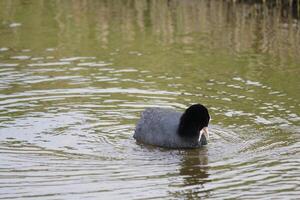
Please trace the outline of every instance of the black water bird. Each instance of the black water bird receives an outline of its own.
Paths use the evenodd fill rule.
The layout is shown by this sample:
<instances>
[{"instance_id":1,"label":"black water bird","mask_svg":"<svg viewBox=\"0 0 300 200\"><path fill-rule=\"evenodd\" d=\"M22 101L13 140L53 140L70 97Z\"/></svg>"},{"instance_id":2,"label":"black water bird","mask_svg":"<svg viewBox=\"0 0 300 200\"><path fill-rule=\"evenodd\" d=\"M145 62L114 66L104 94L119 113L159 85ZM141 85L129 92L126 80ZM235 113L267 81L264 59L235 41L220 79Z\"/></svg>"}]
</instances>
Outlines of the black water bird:
<instances>
[{"instance_id":1,"label":"black water bird","mask_svg":"<svg viewBox=\"0 0 300 200\"><path fill-rule=\"evenodd\" d=\"M210 116L208 111L206 107L200 104L194 104L188 108L182 113L170 109L160 108L148 108L142 113L141 117L136 126L135 132L133 137L139 142L162 147L173 148L196 148L201 146L206 145L209 138L208 125L210 120Z\"/></svg>"}]
</instances>

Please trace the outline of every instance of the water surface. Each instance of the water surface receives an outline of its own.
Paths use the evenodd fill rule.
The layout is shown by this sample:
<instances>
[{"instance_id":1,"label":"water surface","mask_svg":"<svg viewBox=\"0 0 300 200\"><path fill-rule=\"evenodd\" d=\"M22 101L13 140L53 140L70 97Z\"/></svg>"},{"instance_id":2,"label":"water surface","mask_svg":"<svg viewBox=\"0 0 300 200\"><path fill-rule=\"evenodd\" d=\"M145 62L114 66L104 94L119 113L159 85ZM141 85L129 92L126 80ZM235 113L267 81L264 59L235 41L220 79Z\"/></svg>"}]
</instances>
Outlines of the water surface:
<instances>
[{"instance_id":1,"label":"water surface","mask_svg":"<svg viewBox=\"0 0 300 200\"><path fill-rule=\"evenodd\" d=\"M211 0L165 1L41 1L1 0L0 8L0 199L135 199L192 199L196 198L213 199L297 199L300 194L300 102L300 25L297 5L252 3L241 1L236 2ZM144 109L153 106L171 108L181 111L193 103L202 103L208 107L212 116L211 127L211 140L205 148L191 150L168 150L136 143L132 137L137 120Z\"/></svg>"}]
</instances>

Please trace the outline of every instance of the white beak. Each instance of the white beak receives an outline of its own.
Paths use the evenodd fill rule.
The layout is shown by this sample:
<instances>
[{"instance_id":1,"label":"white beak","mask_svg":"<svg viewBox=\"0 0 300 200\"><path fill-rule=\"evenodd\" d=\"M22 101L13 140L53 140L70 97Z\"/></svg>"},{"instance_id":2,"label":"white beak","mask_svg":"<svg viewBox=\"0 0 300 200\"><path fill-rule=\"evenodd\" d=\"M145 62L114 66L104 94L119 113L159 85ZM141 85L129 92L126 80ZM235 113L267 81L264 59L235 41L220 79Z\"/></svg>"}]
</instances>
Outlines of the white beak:
<instances>
[{"instance_id":1,"label":"white beak","mask_svg":"<svg viewBox=\"0 0 300 200\"><path fill-rule=\"evenodd\" d=\"M209 140L209 134L208 127L204 127L200 132L200 137L199 137L200 139L203 133L206 138L206 140Z\"/></svg>"}]
</instances>

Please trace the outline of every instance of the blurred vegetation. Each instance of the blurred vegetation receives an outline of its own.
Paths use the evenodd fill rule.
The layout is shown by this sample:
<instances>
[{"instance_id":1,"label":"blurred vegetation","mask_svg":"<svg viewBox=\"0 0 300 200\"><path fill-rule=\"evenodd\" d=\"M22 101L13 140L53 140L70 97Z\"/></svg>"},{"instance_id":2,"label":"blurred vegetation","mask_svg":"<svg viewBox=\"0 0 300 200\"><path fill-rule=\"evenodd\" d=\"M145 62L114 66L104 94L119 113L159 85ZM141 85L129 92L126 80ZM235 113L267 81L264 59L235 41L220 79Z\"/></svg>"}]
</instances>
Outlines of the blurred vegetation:
<instances>
[{"instance_id":1,"label":"blurred vegetation","mask_svg":"<svg viewBox=\"0 0 300 200\"><path fill-rule=\"evenodd\" d=\"M146 43L151 42L166 46L177 43L186 44L194 44L196 41L198 46L210 48L225 49L233 53L238 52L251 51L271 54L283 59L295 58L299 61L300 44L299 23L299 0L288 1L254 0L229 0L225 1L213 0L206 0L202 1L192 0L183 1L175 0L164 1L160 0L149 1L145 0L126 0L122 1L112 0L91 1L93 0L67 1L55 0L51 1L43 0L38 1L20 0L1 0L0 5L1 9L0 18L2 22L0 26L1 36L0 42L9 46L19 46L20 43L26 46L44 47L46 41L48 46L70 48L76 51L79 44L84 48L97 45L97 47L106 48L114 44L114 36L118 34L120 39L128 46L132 40L140 40ZM3 27L15 21L22 23L26 21L23 28L35 30L35 34L30 35L19 32L12 32L17 37L5 37ZM148 34L155 35L154 41L143 40ZM199 42L199 37L209 39ZM92 36L95 40L89 40ZM92 45L87 41L93 41Z\"/></svg>"},{"instance_id":2,"label":"blurred vegetation","mask_svg":"<svg viewBox=\"0 0 300 200\"><path fill-rule=\"evenodd\" d=\"M103 0L99 1L85 0L78 1L46 0L1 0L0 5L0 47L6 47L14 49L30 48L35 55L41 54L47 48L56 48L55 53L57 57L75 56L95 56L107 61L112 61L115 65L130 66L159 71L176 73L174 75L184 76L188 67L206 66L208 75L219 73L221 77L226 73L232 74L237 73L251 78L259 76L262 82L267 81L287 92L292 93L299 88L298 84L300 56L299 1L261 0L254 1L246 0L200 0L171 0L167 1L161 0ZM10 24L16 22L22 24L20 28L7 28Z\"/></svg>"},{"instance_id":3,"label":"blurred vegetation","mask_svg":"<svg viewBox=\"0 0 300 200\"><path fill-rule=\"evenodd\" d=\"M300 46L299 1L200 0L171 0L167 1L163 0L103 0L99 1L85 0L38 0L1 0L0 5L0 48L8 48L8 51L1 52L0 57L1 63L19 62L10 57L27 55L31 57L51 58L56 62L65 57L94 56L96 60L110 63L117 68L133 67L140 72L151 72L148 82L156 82L155 89L160 90L186 92L196 94L200 91L214 98L220 90L221 95L236 94L238 88L226 87L222 84L212 87L205 86L216 82L234 84L233 77L239 77L245 80L251 80L285 94L278 101L295 106L295 102L289 101L285 98L300 99L300 86L299 82L300 70ZM92 79L87 85L99 88L106 88L115 87L115 82L105 81L96 81L93 76L99 74L98 68L86 67L81 70L70 70L72 66L66 66L63 70L47 72L50 77L76 75ZM69 84L72 80L63 79L50 85L46 82L30 85L32 89L58 88L77 87L77 85ZM247 93L252 99L259 99L265 102L270 101L270 94L263 88L252 93ZM4 92L11 93L27 90L21 79L13 80L14 85ZM246 108L250 111L257 107L251 101L248 105L242 104L239 99L234 107L241 110ZM27 60L21 60L17 69L24 75L29 63L39 61ZM224 102L213 98L202 101L212 105L224 104ZM126 88L136 87L137 82L129 82L123 81L120 85ZM134 80L140 76L146 79L143 74L126 75ZM36 72L32 71L37 75L45 75L44 72ZM62 66L51 66L61 70ZM10 27L15 23L20 25L16 27ZM46 51L49 47L54 51ZM27 48L31 51L21 51ZM179 90L181 84L183 91ZM240 90L240 95L245 91ZM171 79L177 77L176 81Z\"/></svg>"}]
</instances>

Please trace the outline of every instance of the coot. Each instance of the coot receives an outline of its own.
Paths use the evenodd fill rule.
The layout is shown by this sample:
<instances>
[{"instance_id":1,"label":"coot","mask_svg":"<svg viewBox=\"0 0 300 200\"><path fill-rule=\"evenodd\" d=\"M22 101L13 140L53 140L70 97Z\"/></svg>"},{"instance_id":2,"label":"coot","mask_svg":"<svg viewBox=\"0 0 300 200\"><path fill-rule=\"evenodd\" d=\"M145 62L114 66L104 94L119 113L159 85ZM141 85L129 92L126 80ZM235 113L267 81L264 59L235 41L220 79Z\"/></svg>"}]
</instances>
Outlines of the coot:
<instances>
[{"instance_id":1,"label":"coot","mask_svg":"<svg viewBox=\"0 0 300 200\"><path fill-rule=\"evenodd\" d=\"M207 140L209 139L208 126L210 119L208 111L206 107L200 104L194 104L188 108L182 113L169 109L161 108L148 108L142 113L141 118L138 122L136 126L135 132L133 137L138 141L144 143L157 146L171 148L196 148L207 144Z\"/></svg>"}]
</instances>

